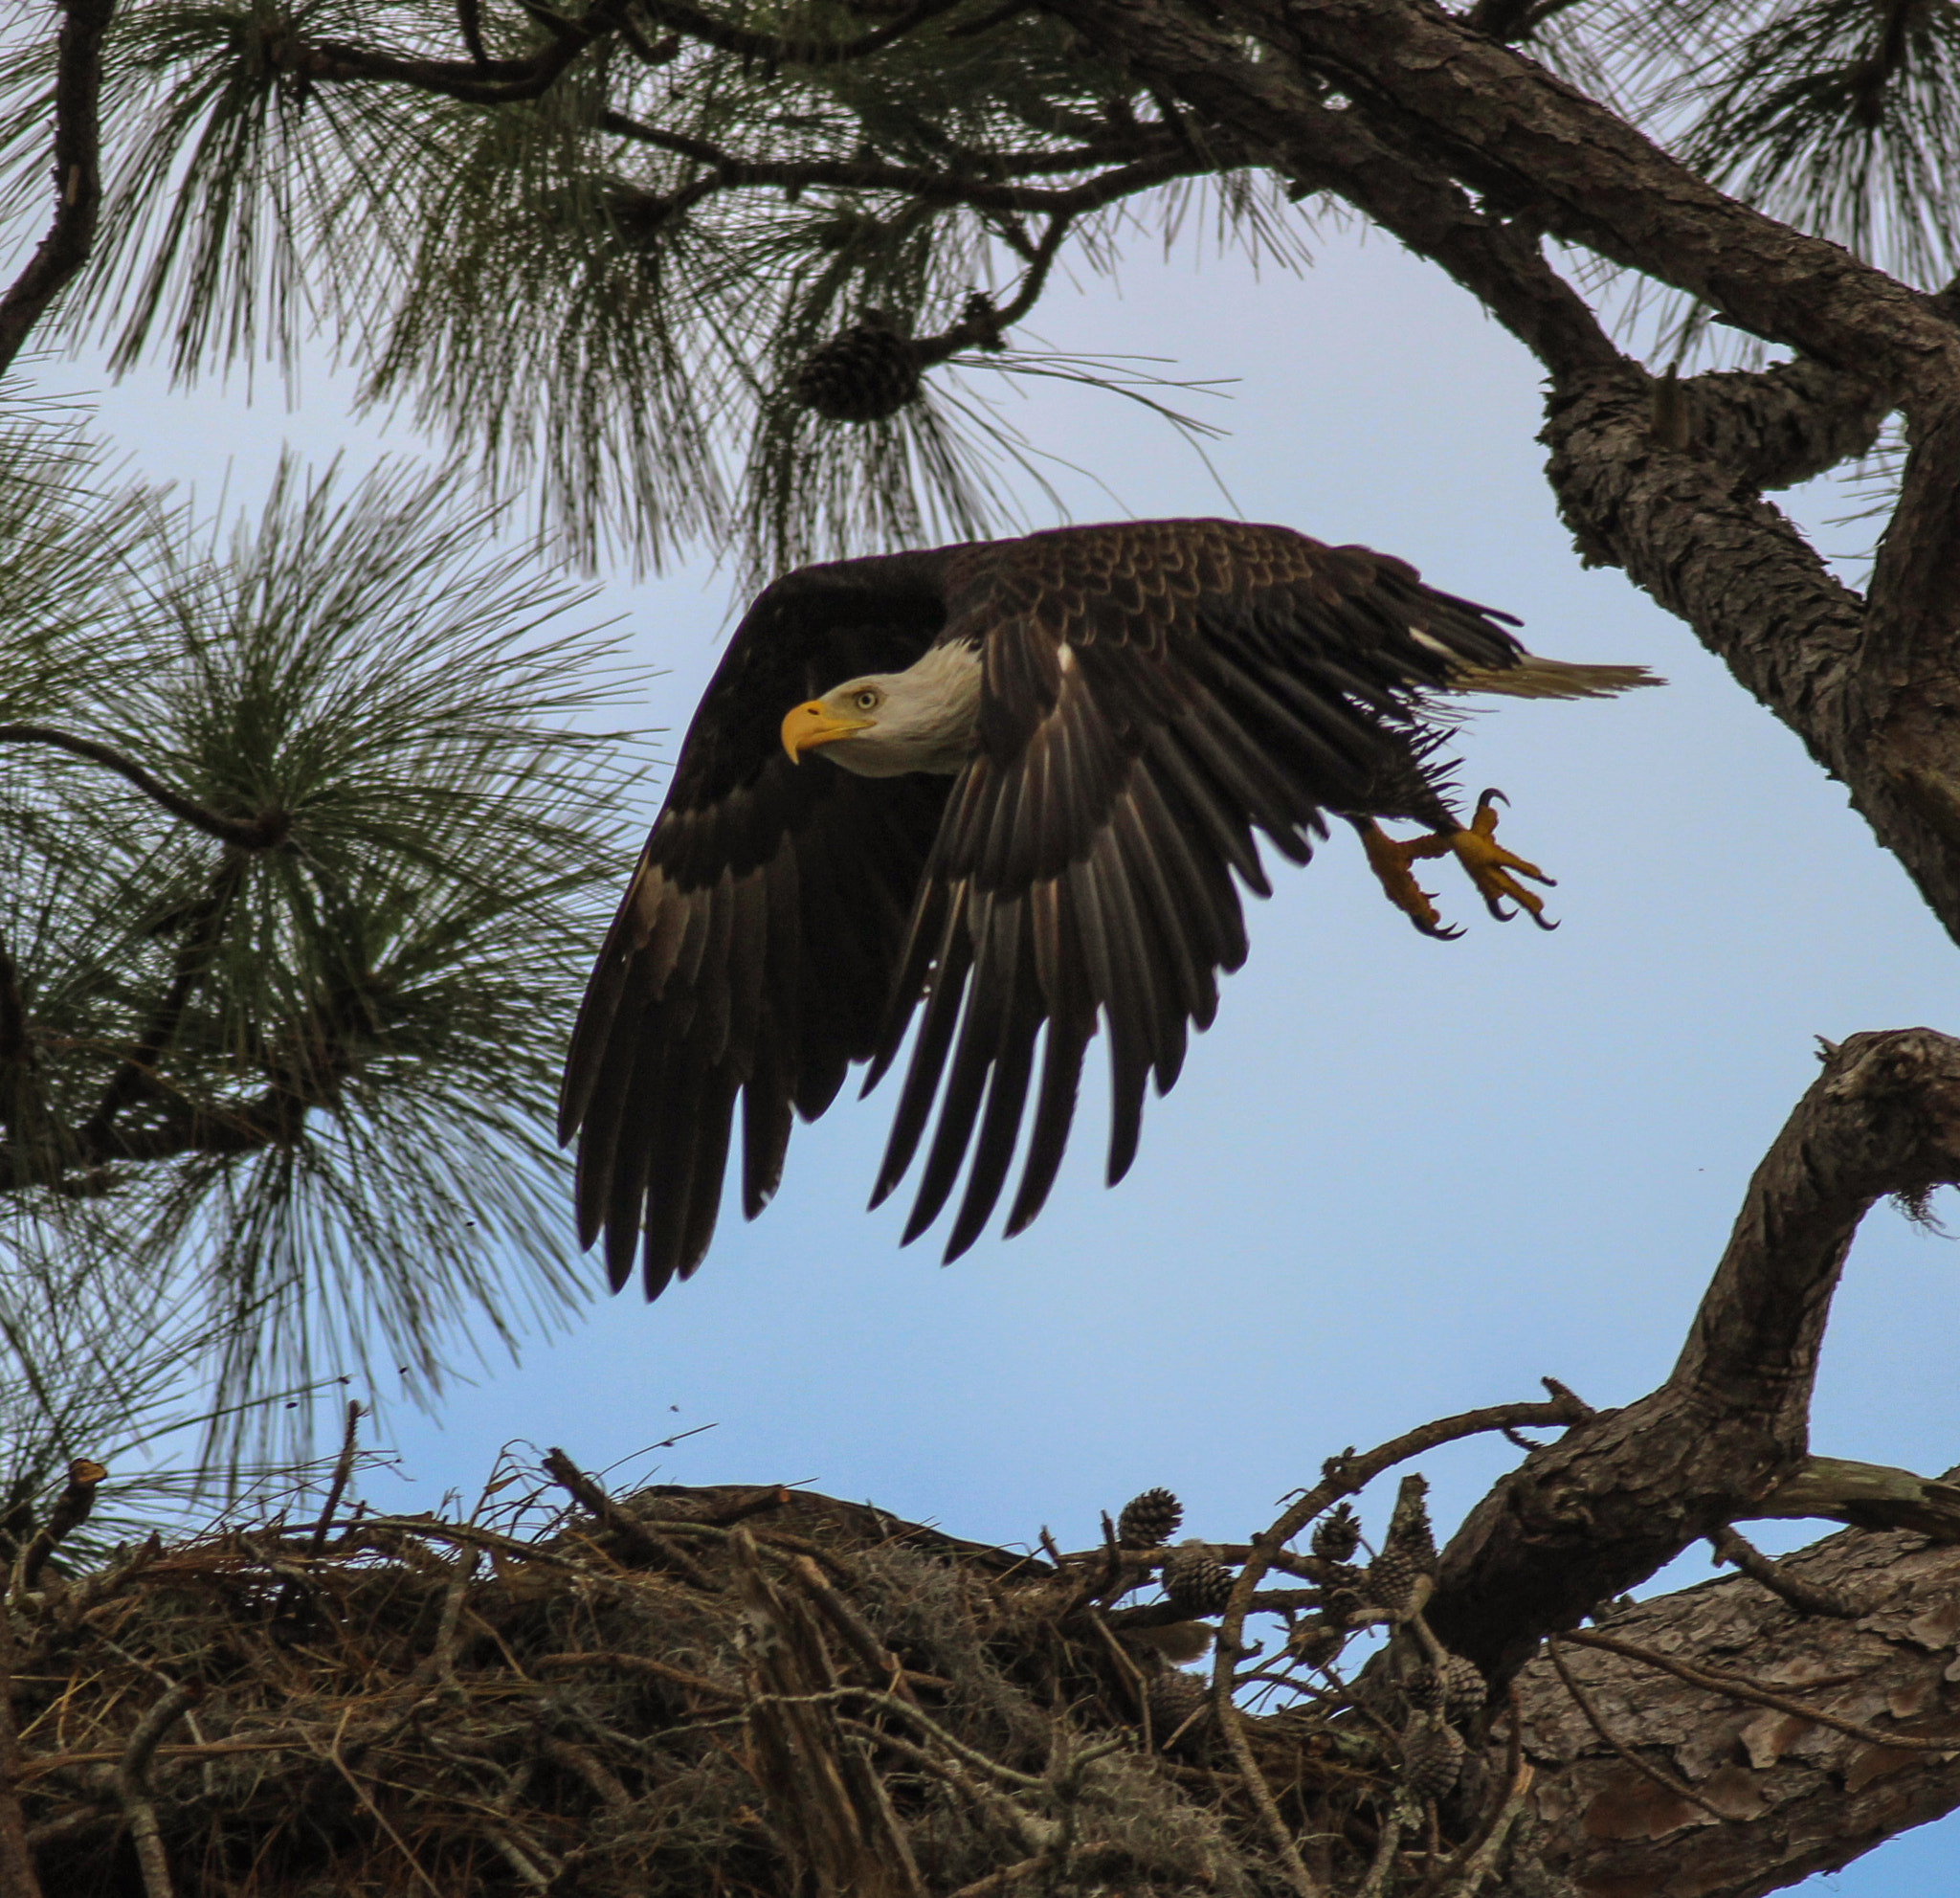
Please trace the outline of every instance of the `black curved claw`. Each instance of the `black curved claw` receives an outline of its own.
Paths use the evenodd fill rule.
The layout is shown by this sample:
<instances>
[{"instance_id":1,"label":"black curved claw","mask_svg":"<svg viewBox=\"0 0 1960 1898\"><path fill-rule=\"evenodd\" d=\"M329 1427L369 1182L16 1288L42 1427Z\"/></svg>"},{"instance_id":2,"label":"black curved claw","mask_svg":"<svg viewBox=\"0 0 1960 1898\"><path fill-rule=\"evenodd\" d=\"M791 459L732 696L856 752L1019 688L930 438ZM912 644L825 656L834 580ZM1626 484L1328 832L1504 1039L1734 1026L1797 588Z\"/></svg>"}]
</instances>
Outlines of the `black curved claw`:
<instances>
[{"instance_id":1,"label":"black curved claw","mask_svg":"<svg viewBox=\"0 0 1960 1898\"><path fill-rule=\"evenodd\" d=\"M1485 899L1487 911L1499 922L1507 922L1513 919L1518 912L1514 909L1507 909L1503 906L1499 899L1493 897Z\"/></svg>"},{"instance_id":2,"label":"black curved claw","mask_svg":"<svg viewBox=\"0 0 1960 1898\"><path fill-rule=\"evenodd\" d=\"M1412 917L1412 924L1426 937L1440 941L1455 941L1465 933L1461 926L1448 925L1426 925L1418 919Z\"/></svg>"},{"instance_id":3,"label":"black curved claw","mask_svg":"<svg viewBox=\"0 0 1960 1898\"><path fill-rule=\"evenodd\" d=\"M1481 793L1477 801L1477 808L1481 809L1494 802L1508 806L1509 800L1506 794L1497 788L1487 788Z\"/></svg>"},{"instance_id":4,"label":"black curved claw","mask_svg":"<svg viewBox=\"0 0 1960 1898\"><path fill-rule=\"evenodd\" d=\"M1546 920L1542 915L1534 915L1532 919L1542 930L1548 932L1556 930L1560 926L1558 922Z\"/></svg>"}]
</instances>

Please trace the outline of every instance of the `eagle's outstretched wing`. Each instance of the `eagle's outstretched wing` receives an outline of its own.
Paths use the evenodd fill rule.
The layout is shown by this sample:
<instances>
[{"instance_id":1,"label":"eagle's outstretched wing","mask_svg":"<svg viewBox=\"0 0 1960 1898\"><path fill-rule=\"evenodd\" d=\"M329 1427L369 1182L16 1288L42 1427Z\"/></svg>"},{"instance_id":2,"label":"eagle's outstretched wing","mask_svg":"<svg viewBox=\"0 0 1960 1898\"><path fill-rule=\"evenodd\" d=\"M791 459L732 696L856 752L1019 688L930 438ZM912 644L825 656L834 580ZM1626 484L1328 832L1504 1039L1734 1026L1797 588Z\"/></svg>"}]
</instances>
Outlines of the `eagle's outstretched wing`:
<instances>
[{"instance_id":1,"label":"eagle's outstretched wing","mask_svg":"<svg viewBox=\"0 0 1960 1898\"><path fill-rule=\"evenodd\" d=\"M786 706L858 672L904 668L927 648L945 618L935 555L914 555L802 569L768 588L744 618L689 727L666 800L600 952L573 1033L561 1099L559 1139L579 1138L575 1200L582 1244L604 1233L609 1279L619 1289L641 1245L649 1299L705 1256L720 1206L738 1091L743 1095L743 1205L752 1218L778 1186L793 1111L813 1119L834 1099L851 1063L872 1054L920 875L951 782L945 778L858 779L826 766L795 770L776 735Z\"/></svg>"},{"instance_id":2,"label":"eagle's outstretched wing","mask_svg":"<svg viewBox=\"0 0 1960 1898\"><path fill-rule=\"evenodd\" d=\"M1267 895L1254 828L1292 860L1305 862L1326 810L1448 822L1414 697L1474 671L1500 677L1526 657L1493 613L1425 588L1409 566L1359 547L1329 547L1282 528L1186 520L1066 530L970 550L949 573L949 614L940 639L977 641L983 654L978 751L956 786L925 871L872 1081L895 1059L919 1001L925 1005L873 1203L895 1189L916 1156L936 1099L940 1108L905 1239L917 1237L944 1208L970 1149L972 1168L946 1254L954 1258L978 1237L1004 1186L1033 1090L1033 1129L1006 1232L1021 1230L1044 1204L1068 1137L1087 1042L1106 1023L1114 1097L1107 1179L1118 1181L1135 1158L1147 1079L1165 1092L1179 1074L1189 1029L1211 1024L1218 971L1237 969L1247 950L1237 881Z\"/></svg>"},{"instance_id":3,"label":"eagle's outstretched wing","mask_svg":"<svg viewBox=\"0 0 1960 1898\"><path fill-rule=\"evenodd\" d=\"M1025 1227L1046 1199L1066 1144L1088 1041L1107 1027L1114 1102L1108 1178L1118 1180L1135 1156L1147 1082L1168 1090L1180 1069L1189 1031L1214 1019L1219 975L1247 952L1238 884L1267 894L1255 831L1302 862L1329 814L1411 816L1442 836L1396 847L1376 836L1370 855L1420 857L1460 843L1433 752L1439 727L1421 703L1433 688L1584 696L1647 681L1638 668L1568 666L1528 657L1493 612L1426 588L1408 565L1359 547L1329 547L1286 529L1211 520L1095 526L800 570L766 591L746 617L689 729L669 795L599 959L572 1040L560 1134L581 1133L576 1198L585 1243L602 1232L615 1289L642 1246L649 1297L701 1262L715 1225L738 1093L743 1099L745 1212L757 1214L778 1184L793 1110L812 1118L831 1103L851 1061L873 1060L869 1087L889 1066L924 1004L874 1200L903 1178L939 1106L907 1240L932 1223L971 1161L947 1257L969 1247L999 1200L1033 1097L1032 1131L1007 1231ZM936 643L977 649L978 703L973 755L958 775L859 776L822 759L792 767L780 733L791 708L858 676L909 669ZM1420 923L1427 904L1404 867L1398 902Z\"/></svg>"}]
</instances>

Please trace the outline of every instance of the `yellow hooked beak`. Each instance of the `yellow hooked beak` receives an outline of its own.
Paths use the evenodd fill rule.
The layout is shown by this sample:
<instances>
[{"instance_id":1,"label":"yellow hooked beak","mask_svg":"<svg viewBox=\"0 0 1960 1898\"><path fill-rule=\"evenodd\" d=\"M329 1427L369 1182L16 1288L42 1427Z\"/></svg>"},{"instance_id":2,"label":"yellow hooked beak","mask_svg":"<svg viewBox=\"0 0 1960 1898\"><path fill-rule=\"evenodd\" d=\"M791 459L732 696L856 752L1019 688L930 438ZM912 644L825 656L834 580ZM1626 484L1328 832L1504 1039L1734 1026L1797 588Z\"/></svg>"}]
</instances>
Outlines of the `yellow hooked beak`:
<instances>
[{"instance_id":1,"label":"yellow hooked beak","mask_svg":"<svg viewBox=\"0 0 1960 1898\"><path fill-rule=\"evenodd\" d=\"M845 738L869 726L875 721L839 717L818 700L793 707L784 718L780 731L784 748L792 763L800 763L801 754L809 749Z\"/></svg>"}]
</instances>

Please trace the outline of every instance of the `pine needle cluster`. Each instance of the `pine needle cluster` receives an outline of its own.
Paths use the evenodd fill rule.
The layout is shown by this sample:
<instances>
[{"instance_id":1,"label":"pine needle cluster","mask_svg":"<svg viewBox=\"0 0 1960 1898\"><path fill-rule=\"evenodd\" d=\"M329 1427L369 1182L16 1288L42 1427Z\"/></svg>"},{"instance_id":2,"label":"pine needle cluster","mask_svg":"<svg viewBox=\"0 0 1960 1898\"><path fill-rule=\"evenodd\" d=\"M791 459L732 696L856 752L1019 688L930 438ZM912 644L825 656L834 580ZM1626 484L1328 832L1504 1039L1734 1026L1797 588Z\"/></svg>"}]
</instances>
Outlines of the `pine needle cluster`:
<instances>
[{"instance_id":1,"label":"pine needle cluster","mask_svg":"<svg viewBox=\"0 0 1960 1898\"><path fill-rule=\"evenodd\" d=\"M359 481L282 466L258 516L219 533L144 489L107 493L81 435L18 415L0 443L0 879L10 895L0 937L0 1314L14 1375L0 1391L11 1459L0 1485L31 1487L65 1459L202 1409L208 1458L229 1457L290 1419L268 1396L378 1368L413 1396L434 1389L454 1329L466 1316L506 1338L577 1296L562 1218L562 1164L544 1135L567 1015L623 854L632 770L614 739L581 728L613 688L603 640L566 624L584 595L488 542L482 509L459 502L454 480L384 469Z\"/></svg>"}]
</instances>

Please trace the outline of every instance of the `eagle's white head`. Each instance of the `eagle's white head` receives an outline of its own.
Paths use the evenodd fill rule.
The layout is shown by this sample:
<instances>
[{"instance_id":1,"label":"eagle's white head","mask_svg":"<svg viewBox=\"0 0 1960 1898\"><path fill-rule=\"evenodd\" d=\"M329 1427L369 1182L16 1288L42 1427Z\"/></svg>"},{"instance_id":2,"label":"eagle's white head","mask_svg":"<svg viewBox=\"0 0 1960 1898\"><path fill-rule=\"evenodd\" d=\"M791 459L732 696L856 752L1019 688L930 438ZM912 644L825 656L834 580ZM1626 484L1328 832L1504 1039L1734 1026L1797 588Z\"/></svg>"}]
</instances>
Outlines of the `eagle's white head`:
<instances>
[{"instance_id":1,"label":"eagle's white head","mask_svg":"<svg viewBox=\"0 0 1960 1898\"><path fill-rule=\"evenodd\" d=\"M973 747L981 683L981 655L976 647L958 642L930 648L913 666L902 672L864 675L791 709L781 723L782 743L792 762L820 746L837 765L858 775L878 777L919 771L950 775L965 768Z\"/></svg>"}]
</instances>

